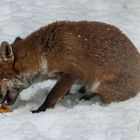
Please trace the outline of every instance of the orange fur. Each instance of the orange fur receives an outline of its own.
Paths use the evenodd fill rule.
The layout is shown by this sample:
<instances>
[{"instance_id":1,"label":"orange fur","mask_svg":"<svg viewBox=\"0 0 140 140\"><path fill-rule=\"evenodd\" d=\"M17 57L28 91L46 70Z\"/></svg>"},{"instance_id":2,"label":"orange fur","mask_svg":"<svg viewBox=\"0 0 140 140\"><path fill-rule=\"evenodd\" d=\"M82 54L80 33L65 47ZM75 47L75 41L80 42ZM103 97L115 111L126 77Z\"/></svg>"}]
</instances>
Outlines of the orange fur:
<instances>
[{"instance_id":1,"label":"orange fur","mask_svg":"<svg viewBox=\"0 0 140 140\"><path fill-rule=\"evenodd\" d=\"M70 22L62 21L60 22L56 22L49 25L41 28L25 38L12 44L11 45L13 51L14 57L14 61L3 62L0 58L0 77L5 77L9 79L13 79L18 75L31 76L33 77L39 75L43 70L46 80L48 74L51 73L59 77L64 74L68 74L75 78L71 81L77 81L92 88L92 84L95 80L99 80L101 82L97 88L97 92L105 103L109 103L113 101L121 101L132 97L136 95L140 89L140 56L137 50L132 43L119 29L114 26L108 24L97 22L89 22L85 21L77 22ZM72 83L68 84L72 86ZM67 91L71 87L68 87Z\"/></svg>"}]
</instances>

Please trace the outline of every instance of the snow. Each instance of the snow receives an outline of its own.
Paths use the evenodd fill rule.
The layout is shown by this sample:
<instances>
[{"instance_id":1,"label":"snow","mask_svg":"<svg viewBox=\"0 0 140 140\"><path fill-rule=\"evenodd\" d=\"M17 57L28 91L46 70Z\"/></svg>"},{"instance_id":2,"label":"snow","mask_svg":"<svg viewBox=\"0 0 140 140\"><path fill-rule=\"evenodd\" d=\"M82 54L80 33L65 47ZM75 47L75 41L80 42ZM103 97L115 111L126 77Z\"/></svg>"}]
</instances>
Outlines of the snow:
<instances>
[{"instance_id":1,"label":"snow","mask_svg":"<svg viewBox=\"0 0 140 140\"><path fill-rule=\"evenodd\" d=\"M46 97L46 91L49 92L55 82L50 80L32 86L22 92L20 97L16 104L12 107L13 111L9 113L5 113L6 116L0 114L0 140L72 140L121 140L140 140L140 94L133 98L126 101L107 105L102 104L99 100L92 99L89 101L79 101L80 94L71 94L67 96L59 103L58 103L54 109L50 109L45 112L37 114L33 114L29 111L38 107ZM66 0L21 0L0 0L0 42L4 40L11 42L18 36L24 37L40 27L57 20L92 20L101 21L113 24L117 26L130 38L140 52L140 0ZM70 93L75 93L78 91L75 86Z\"/></svg>"}]
</instances>

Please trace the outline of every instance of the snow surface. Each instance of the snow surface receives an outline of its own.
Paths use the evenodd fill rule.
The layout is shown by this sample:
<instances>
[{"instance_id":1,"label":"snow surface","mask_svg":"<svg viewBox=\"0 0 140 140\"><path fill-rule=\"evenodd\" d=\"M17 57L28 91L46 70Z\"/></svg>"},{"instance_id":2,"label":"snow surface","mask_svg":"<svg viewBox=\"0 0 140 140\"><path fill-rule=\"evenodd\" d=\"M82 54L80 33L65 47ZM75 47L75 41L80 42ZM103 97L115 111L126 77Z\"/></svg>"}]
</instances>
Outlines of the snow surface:
<instances>
[{"instance_id":1,"label":"snow surface","mask_svg":"<svg viewBox=\"0 0 140 140\"><path fill-rule=\"evenodd\" d=\"M0 114L0 140L71 140L140 140L140 94L133 98L123 102L110 104L105 106L99 101L93 99L89 101L79 101L80 94L71 94L65 97L54 109L50 109L45 112L37 114L32 114L30 110L37 108L45 98L46 94L45 91L49 92L54 84L54 81L47 81L32 86L22 92L20 97L15 106L13 112L5 113L6 116ZM140 0L0 0L0 42L4 40L11 42L18 36L24 37L35 30L42 26L57 20L93 20L107 22L118 26L132 41L140 52ZM75 86L71 92L74 93L76 92Z\"/></svg>"}]
</instances>

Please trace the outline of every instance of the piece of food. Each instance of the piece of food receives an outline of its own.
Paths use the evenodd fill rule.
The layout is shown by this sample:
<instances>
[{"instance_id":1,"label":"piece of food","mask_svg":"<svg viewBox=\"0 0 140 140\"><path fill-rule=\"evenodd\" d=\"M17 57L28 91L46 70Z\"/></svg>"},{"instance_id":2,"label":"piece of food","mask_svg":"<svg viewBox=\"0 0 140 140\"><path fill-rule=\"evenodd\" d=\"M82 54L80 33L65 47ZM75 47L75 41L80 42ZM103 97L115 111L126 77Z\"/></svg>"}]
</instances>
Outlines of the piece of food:
<instances>
[{"instance_id":1,"label":"piece of food","mask_svg":"<svg viewBox=\"0 0 140 140\"><path fill-rule=\"evenodd\" d=\"M4 104L2 104L0 108L0 113L3 113L10 112L10 107L9 109L8 105Z\"/></svg>"}]
</instances>

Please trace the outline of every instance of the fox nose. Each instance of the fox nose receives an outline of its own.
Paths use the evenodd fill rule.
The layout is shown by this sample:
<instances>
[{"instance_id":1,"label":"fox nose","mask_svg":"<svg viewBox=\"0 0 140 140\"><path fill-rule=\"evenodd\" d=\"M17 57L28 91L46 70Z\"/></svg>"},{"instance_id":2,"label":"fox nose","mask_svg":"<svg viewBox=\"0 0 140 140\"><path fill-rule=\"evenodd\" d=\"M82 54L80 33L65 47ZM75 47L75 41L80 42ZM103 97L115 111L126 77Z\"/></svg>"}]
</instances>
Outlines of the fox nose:
<instances>
[{"instance_id":1,"label":"fox nose","mask_svg":"<svg viewBox=\"0 0 140 140\"><path fill-rule=\"evenodd\" d=\"M4 96L0 95L0 104L4 103L3 102L3 97Z\"/></svg>"}]
</instances>

